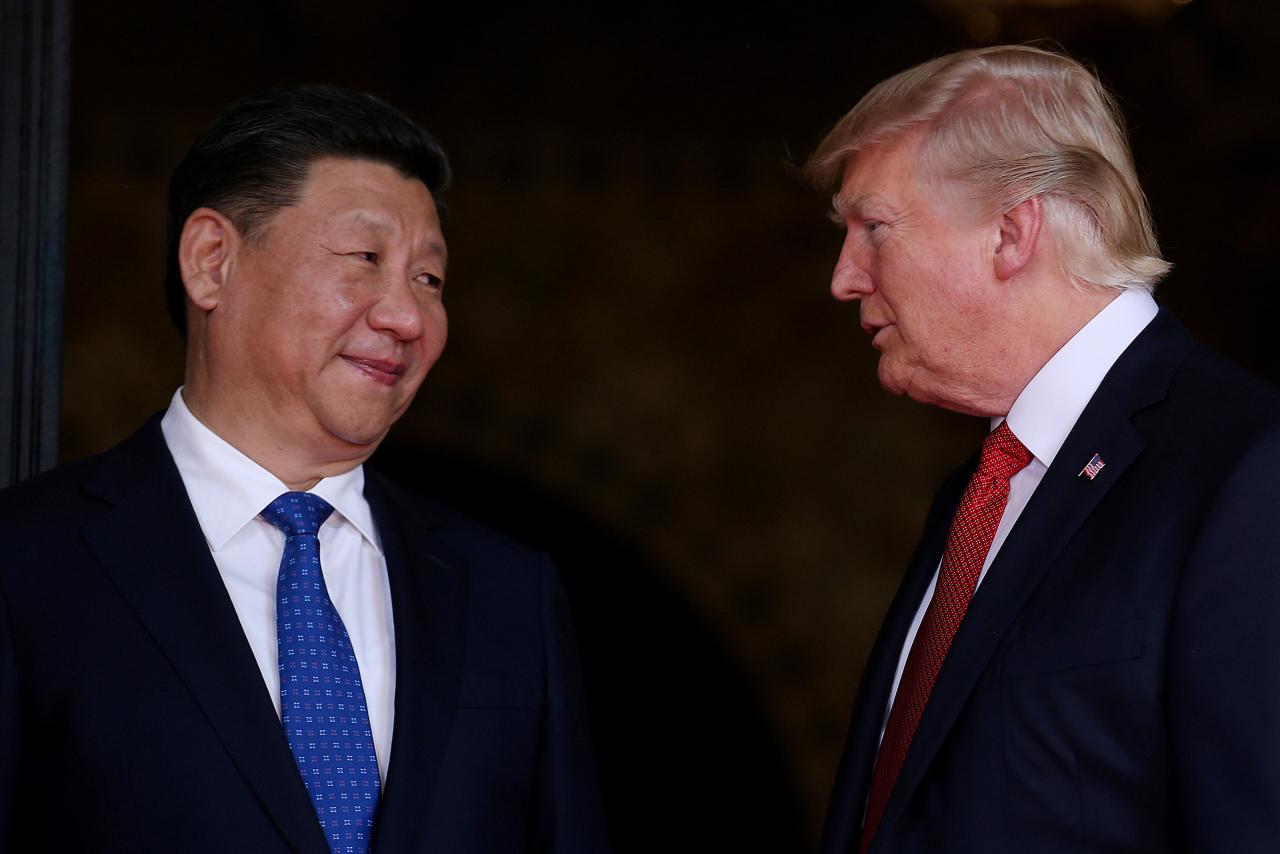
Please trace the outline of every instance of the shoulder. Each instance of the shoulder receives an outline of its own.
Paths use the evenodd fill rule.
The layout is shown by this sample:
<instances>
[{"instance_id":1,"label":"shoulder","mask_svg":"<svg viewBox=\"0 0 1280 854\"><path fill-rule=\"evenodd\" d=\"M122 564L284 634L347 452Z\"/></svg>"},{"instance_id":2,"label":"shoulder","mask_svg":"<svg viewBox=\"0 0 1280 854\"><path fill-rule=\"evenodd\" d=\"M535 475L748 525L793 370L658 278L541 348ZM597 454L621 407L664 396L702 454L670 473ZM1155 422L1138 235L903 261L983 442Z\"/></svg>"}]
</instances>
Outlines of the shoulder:
<instances>
[{"instance_id":1,"label":"shoulder","mask_svg":"<svg viewBox=\"0 0 1280 854\"><path fill-rule=\"evenodd\" d=\"M366 491L382 543L394 598L399 578L405 590L415 589L438 606L451 601L464 606L468 616L468 634L486 656L515 660L541 645L549 630L564 626L567 616L559 573L548 555L446 506L435 499L398 485L375 471L366 468ZM449 590L460 596L451 600Z\"/></svg>"},{"instance_id":2,"label":"shoulder","mask_svg":"<svg viewBox=\"0 0 1280 854\"><path fill-rule=\"evenodd\" d=\"M1182 516L1183 532L1228 531L1242 538L1242 544L1257 543L1264 528L1272 527L1280 501L1280 390L1200 343L1190 342L1168 375L1168 383L1159 398L1130 416L1143 442L1141 455L1130 471L1135 485L1167 512Z\"/></svg>"},{"instance_id":3,"label":"shoulder","mask_svg":"<svg viewBox=\"0 0 1280 854\"><path fill-rule=\"evenodd\" d=\"M8 542L41 534L52 527L62 527L84 517L97 504L84 493L85 483L91 480L105 454L60 465L0 491L0 531Z\"/></svg>"},{"instance_id":4,"label":"shoulder","mask_svg":"<svg viewBox=\"0 0 1280 854\"><path fill-rule=\"evenodd\" d=\"M88 458L60 466L0 491L0 540L6 544L0 555L0 594L6 599L19 596L21 591L42 591L47 597L65 594L69 577L67 567L85 565L78 533L88 521L107 508L84 493L84 485L97 468L98 458Z\"/></svg>"},{"instance_id":5,"label":"shoulder","mask_svg":"<svg viewBox=\"0 0 1280 854\"><path fill-rule=\"evenodd\" d=\"M1204 345L1195 344L1174 374L1165 402L1151 417L1164 420L1170 448L1180 449L1181 456L1214 459L1220 464L1226 460L1244 456L1256 444L1264 445L1280 436L1280 389L1243 369Z\"/></svg>"},{"instance_id":6,"label":"shoulder","mask_svg":"<svg viewBox=\"0 0 1280 854\"><path fill-rule=\"evenodd\" d=\"M157 416L124 441L101 454L65 463L0 491L0 535L6 543L6 555L10 557L21 552L23 543L51 546L53 537L60 536L108 510L123 496L146 494L147 484L154 484L168 473L163 466L173 469L172 459L167 454Z\"/></svg>"},{"instance_id":7,"label":"shoulder","mask_svg":"<svg viewBox=\"0 0 1280 854\"><path fill-rule=\"evenodd\" d=\"M395 531L382 531L383 526L391 526L399 532L429 544L432 549L462 557L471 568L489 572L554 572L549 559L542 551L521 542L452 508L434 497L405 487L373 469L366 468L366 493L382 536L392 535Z\"/></svg>"},{"instance_id":8,"label":"shoulder","mask_svg":"<svg viewBox=\"0 0 1280 854\"><path fill-rule=\"evenodd\" d=\"M1280 389L1242 368L1203 344L1196 343L1191 350L1176 376L1174 385L1171 390L1190 402L1197 400L1222 406L1221 417L1250 422L1268 423L1280 420Z\"/></svg>"},{"instance_id":9,"label":"shoulder","mask_svg":"<svg viewBox=\"0 0 1280 854\"><path fill-rule=\"evenodd\" d=\"M1150 443L1186 459L1200 458L1218 465L1238 454L1256 438L1275 431L1280 425L1280 390L1197 341L1185 329L1166 308L1157 317L1121 357L1100 387L1097 396L1108 400L1115 408L1128 413Z\"/></svg>"}]
</instances>

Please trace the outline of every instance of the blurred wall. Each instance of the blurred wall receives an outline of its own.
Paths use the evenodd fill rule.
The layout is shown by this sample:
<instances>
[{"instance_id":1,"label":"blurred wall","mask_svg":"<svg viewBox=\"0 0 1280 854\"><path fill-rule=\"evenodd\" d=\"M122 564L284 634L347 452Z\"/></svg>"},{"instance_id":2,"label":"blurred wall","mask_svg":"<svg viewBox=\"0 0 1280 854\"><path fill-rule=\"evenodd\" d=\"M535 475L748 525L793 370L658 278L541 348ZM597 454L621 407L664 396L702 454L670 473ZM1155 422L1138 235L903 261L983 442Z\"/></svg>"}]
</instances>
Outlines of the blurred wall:
<instances>
[{"instance_id":1,"label":"blurred wall","mask_svg":"<svg viewBox=\"0 0 1280 854\"><path fill-rule=\"evenodd\" d=\"M855 308L831 302L826 285L842 235L825 220L827 202L788 170L872 83L930 55L986 41L1052 37L1098 66L1130 117L1137 160L1174 273L1160 293L1195 333L1274 381L1280 377L1272 330L1279 121L1272 56L1280 18L1270 5L1238 2L952 2L881 4L803 19L788 11L695 19L637 7L602 18L553 19L538 11L442 11L407 2L232 2L191 10L147 0L129 9L81 2L74 9L72 136L62 456L73 458L109 447L165 403L181 380L182 349L161 308L166 175L191 139L233 97L276 83L329 82L367 88L400 105L446 142L458 174L448 200L450 347L380 458L390 472L550 550L562 565L579 622L608 805L620 850L694 850L736 839L743 850L799 850L815 840L862 663L907 559L936 482L977 445L983 424L883 394Z\"/></svg>"}]
</instances>

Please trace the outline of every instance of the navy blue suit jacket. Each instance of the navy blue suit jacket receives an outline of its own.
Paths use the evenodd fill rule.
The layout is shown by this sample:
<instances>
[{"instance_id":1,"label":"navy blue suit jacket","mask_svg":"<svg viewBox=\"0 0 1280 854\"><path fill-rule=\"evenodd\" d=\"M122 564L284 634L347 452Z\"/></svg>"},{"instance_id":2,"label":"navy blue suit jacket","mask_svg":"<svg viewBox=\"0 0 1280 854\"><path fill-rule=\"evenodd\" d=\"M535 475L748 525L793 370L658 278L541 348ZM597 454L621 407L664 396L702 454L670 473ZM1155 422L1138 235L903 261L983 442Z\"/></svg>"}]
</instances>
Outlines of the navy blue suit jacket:
<instances>
[{"instance_id":1,"label":"navy blue suit jacket","mask_svg":"<svg viewBox=\"0 0 1280 854\"><path fill-rule=\"evenodd\" d=\"M1164 309L1115 364L1085 409L994 561L953 641L870 849L873 854L1116 852L1273 852L1280 849L1280 399L1275 391L1196 344ZM933 502L924 534L875 643L858 692L824 832L823 854L856 852L885 706L905 634L941 556L949 524L976 458L949 477ZM1106 464L1093 481L1078 474L1096 452Z\"/></svg>"},{"instance_id":2,"label":"navy blue suit jacket","mask_svg":"<svg viewBox=\"0 0 1280 854\"><path fill-rule=\"evenodd\" d=\"M100 457L67 465L0 494L0 851L327 852L326 843L269 696L155 419L130 439ZM365 490L384 546L392 598L396 653L395 724L387 779L375 818L373 849L382 852L600 852L606 849L572 632L557 574L546 557L402 491L370 470Z\"/></svg>"}]
</instances>

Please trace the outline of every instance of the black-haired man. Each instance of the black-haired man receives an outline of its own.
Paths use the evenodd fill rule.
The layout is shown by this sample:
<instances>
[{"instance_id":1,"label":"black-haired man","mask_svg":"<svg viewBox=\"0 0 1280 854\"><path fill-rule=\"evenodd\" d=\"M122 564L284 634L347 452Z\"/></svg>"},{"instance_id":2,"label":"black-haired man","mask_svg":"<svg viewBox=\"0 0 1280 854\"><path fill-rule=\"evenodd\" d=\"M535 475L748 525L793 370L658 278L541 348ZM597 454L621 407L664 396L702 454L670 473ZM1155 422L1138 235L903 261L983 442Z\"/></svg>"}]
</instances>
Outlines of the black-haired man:
<instances>
[{"instance_id":1,"label":"black-haired man","mask_svg":"<svg viewBox=\"0 0 1280 854\"><path fill-rule=\"evenodd\" d=\"M170 195L169 307L187 338L186 379L166 412L107 454L61 468L0 495L0 690L0 846L7 850L595 852L605 848L571 630L555 571L546 558L399 490L362 466L409 403L444 347L446 250L436 201L450 174L442 149L402 114L368 95L329 87L297 87L240 100L199 138L175 170Z\"/></svg>"}]
</instances>

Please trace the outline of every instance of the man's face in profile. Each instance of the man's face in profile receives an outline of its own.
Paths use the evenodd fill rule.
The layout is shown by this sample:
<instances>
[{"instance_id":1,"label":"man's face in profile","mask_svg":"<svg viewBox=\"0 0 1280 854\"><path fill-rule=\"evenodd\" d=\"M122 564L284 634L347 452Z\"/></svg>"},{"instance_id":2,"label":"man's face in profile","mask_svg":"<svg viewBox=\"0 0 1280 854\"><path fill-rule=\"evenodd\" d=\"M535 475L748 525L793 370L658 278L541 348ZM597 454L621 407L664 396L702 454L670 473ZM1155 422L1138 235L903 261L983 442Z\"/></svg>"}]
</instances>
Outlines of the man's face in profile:
<instances>
[{"instance_id":1,"label":"man's face in profile","mask_svg":"<svg viewBox=\"0 0 1280 854\"><path fill-rule=\"evenodd\" d=\"M360 160L325 158L312 163L299 203L278 210L261 233L237 253L208 326L209 374L242 417L257 420L281 444L375 446L407 408L428 371L442 353L448 328L442 298L447 252L434 200L425 185L388 165Z\"/></svg>"},{"instance_id":2,"label":"man's face in profile","mask_svg":"<svg viewBox=\"0 0 1280 854\"><path fill-rule=\"evenodd\" d=\"M848 160L840 189L834 200L835 218L848 230L832 279L832 294L839 300L860 302L861 326L881 355L878 368L880 383L890 392L962 412L983 414L981 404L1002 373L1001 352L982 332L987 328L994 295L984 284L990 280L993 231L972 206L952 197L941 180L933 179L918 163L919 138L909 137L889 145L871 146Z\"/></svg>"}]
</instances>

